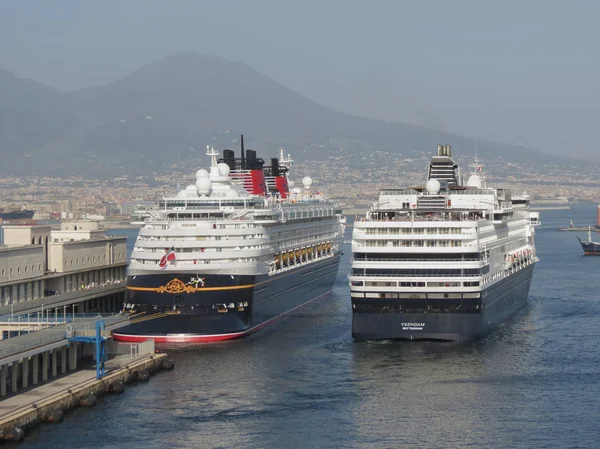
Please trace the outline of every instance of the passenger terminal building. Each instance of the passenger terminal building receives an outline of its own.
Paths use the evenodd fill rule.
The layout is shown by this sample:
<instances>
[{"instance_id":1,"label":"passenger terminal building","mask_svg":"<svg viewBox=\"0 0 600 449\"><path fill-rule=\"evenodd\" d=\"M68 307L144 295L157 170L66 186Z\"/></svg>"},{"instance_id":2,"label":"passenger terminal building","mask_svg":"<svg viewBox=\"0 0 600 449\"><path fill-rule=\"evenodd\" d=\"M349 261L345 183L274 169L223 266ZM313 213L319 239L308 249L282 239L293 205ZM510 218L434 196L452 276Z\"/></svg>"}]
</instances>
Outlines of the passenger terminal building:
<instances>
[{"instance_id":1,"label":"passenger terminal building","mask_svg":"<svg viewBox=\"0 0 600 449\"><path fill-rule=\"evenodd\" d=\"M0 315L37 313L40 308L61 310L68 305L74 313L91 312L115 312L122 308L125 297L127 254L126 236L107 236L99 227L99 223L92 221L62 222L58 231L47 225L2 224L4 239L0 251Z\"/></svg>"}]
</instances>

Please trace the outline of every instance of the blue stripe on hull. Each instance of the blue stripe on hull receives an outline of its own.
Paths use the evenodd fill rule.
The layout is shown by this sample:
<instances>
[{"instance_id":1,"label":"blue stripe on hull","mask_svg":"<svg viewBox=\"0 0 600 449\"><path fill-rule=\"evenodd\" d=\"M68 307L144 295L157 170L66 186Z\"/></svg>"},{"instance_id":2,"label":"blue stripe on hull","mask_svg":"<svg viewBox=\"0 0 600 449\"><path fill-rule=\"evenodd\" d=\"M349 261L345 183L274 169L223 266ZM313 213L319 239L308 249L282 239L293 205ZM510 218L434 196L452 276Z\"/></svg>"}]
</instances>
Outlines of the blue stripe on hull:
<instances>
[{"instance_id":1,"label":"blue stripe on hull","mask_svg":"<svg viewBox=\"0 0 600 449\"><path fill-rule=\"evenodd\" d=\"M533 272L534 265L530 265L509 277L482 291L479 311L456 313L441 312L437 313L405 313L387 310L353 310L352 336L356 340L399 339L425 339L463 341L476 339L485 335L516 312L526 304Z\"/></svg>"}]
</instances>

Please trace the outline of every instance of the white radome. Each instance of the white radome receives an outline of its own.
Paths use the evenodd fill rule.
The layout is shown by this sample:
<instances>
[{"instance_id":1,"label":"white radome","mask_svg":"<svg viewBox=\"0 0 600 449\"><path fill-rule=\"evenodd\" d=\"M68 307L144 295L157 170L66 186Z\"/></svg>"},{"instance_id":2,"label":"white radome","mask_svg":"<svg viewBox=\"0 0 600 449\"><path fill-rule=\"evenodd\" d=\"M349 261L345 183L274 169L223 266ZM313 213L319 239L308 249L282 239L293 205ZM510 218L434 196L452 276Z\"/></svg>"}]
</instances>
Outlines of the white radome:
<instances>
[{"instance_id":1,"label":"white radome","mask_svg":"<svg viewBox=\"0 0 600 449\"><path fill-rule=\"evenodd\" d=\"M307 176L303 178L302 181L303 186L307 189L312 185L313 179L308 176Z\"/></svg>"},{"instance_id":2,"label":"white radome","mask_svg":"<svg viewBox=\"0 0 600 449\"><path fill-rule=\"evenodd\" d=\"M429 179L426 183L425 187L428 193L431 194L437 194L440 190L441 186L440 182L436 179Z\"/></svg>"},{"instance_id":3,"label":"white radome","mask_svg":"<svg viewBox=\"0 0 600 449\"><path fill-rule=\"evenodd\" d=\"M224 163L220 163L216 166L218 167L219 174L224 177L229 175L230 171L230 168L228 164Z\"/></svg>"},{"instance_id":4,"label":"white radome","mask_svg":"<svg viewBox=\"0 0 600 449\"><path fill-rule=\"evenodd\" d=\"M473 174L469 176L469 177L466 184L467 187L473 187L479 189L481 189L482 185L481 178L478 174Z\"/></svg>"},{"instance_id":5,"label":"white radome","mask_svg":"<svg viewBox=\"0 0 600 449\"><path fill-rule=\"evenodd\" d=\"M207 195L210 193L211 185L212 183L208 177L199 177L196 181L196 185L197 191L199 195Z\"/></svg>"},{"instance_id":6,"label":"white radome","mask_svg":"<svg viewBox=\"0 0 600 449\"><path fill-rule=\"evenodd\" d=\"M203 169L199 169L196 173L196 179L204 178L208 178L209 174L207 170Z\"/></svg>"}]
</instances>

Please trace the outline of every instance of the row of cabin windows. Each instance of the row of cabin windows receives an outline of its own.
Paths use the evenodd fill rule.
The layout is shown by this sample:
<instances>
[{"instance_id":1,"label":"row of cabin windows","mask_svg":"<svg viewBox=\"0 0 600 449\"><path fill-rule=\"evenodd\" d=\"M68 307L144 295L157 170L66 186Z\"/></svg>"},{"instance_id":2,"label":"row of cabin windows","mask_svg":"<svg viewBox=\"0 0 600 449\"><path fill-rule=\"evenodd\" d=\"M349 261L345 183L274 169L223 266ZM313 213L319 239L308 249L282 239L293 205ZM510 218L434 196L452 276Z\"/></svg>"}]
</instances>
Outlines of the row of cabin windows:
<instances>
[{"instance_id":1,"label":"row of cabin windows","mask_svg":"<svg viewBox=\"0 0 600 449\"><path fill-rule=\"evenodd\" d=\"M461 287L461 281L456 281L450 282L446 281L442 282L433 282L411 281L389 282L391 281L351 281L351 286L356 287L390 287L397 288L395 287L410 288L423 288L427 286L429 288L450 288ZM462 282L462 286L467 287L476 287L480 286L480 281L466 281Z\"/></svg>"},{"instance_id":2,"label":"row of cabin windows","mask_svg":"<svg viewBox=\"0 0 600 449\"><path fill-rule=\"evenodd\" d=\"M365 229L367 234L375 235L396 234L420 234L437 235L458 234L462 234L462 228L458 227L424 228L395 227L373 228L369 227Z\"/></svg>"},{"instance_id":3,"label":"row of cabin windows","mask_svg":"<svg viewBox=\"0 0 600 449\"><path fill-rule=\"evenodd\" d=\"M462 247L464 243L460 240L390 240L366 240L363 246L370 247L385 247L389 246L398 247Z\"/></svg>"},{"instance_id":4,"label":"row of cabin windows","mask_svg":"<svg viewBox=\"0 0 600 449\"><path fill-rule=\"evenodd\" d=\"M479 261L484 260L485 256L484 252L478 253L430 253L426 254L420 253L377 253L355 252L353 258L356 261L388 261L393 262L416 261Z\"/></svg>"},{"instance_id":5,"label":"row of cabin windows","mask_svg":"<svg viewBox=\"0 0 600 449\"><path fill-rule=\"evenodd\" d=\"M181 236L173 236L169 235L163 236L149 236L139 235L137 240L142 241L192 241L215 240L220 240L237 239L241 240L252 239L260 239L264 238L264 234L244 234L242 235L229 235L225 236L203 235Z\"/></svg>"},{"instance_id":6,"label":"row of cabin windows","mask_svg":"<svg viewBox=\"0 0 600 449\"><path fill-rule=\"evenodd\" d=\"M485 266L479 269L477 268L466 268L462 269L446 268L434 268L430 269L412 268L408 269L382 268L375 269L367 268L352 268L352 275L357 276L392 276L415 277L443 277L447 276L452 277L465 277L480 276L489 273L489 266Z\"/></svg>"}]
</instances>

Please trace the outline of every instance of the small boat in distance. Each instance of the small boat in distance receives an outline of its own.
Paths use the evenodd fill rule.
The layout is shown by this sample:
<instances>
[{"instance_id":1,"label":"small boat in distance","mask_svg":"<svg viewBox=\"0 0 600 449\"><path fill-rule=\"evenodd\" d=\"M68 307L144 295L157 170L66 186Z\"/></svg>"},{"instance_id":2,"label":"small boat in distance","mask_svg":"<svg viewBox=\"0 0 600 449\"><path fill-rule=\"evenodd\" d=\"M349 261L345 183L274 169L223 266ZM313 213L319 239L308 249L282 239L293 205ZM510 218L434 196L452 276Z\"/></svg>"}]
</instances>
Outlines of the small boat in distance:
<instances>
[{"instance_id":1,"label":"small boat in distance","mask_svg":"<svg viewBox=\"0 0 600 449\"><path fill-rule=\"evenodd\" d=\"M581 239L578 235L577 237L581 245L585 255L600 255L600 242L593 242L591 238L591 225L588 229L588 241L586 242L581 240Z\"/></svg>"}]
</instances>

